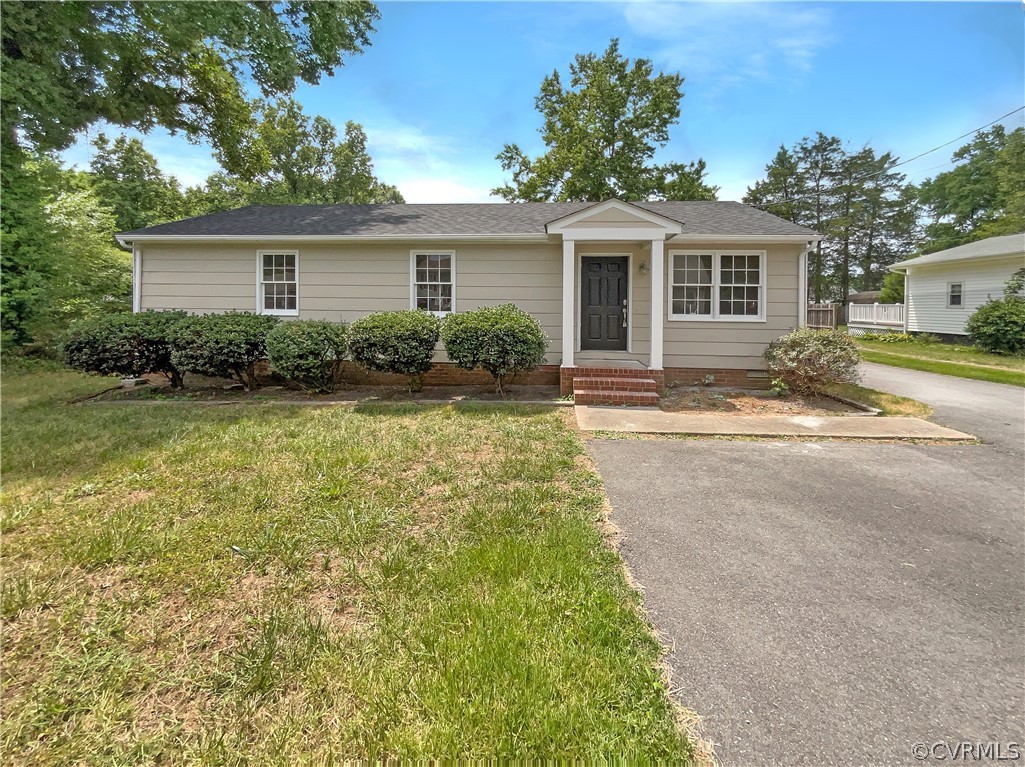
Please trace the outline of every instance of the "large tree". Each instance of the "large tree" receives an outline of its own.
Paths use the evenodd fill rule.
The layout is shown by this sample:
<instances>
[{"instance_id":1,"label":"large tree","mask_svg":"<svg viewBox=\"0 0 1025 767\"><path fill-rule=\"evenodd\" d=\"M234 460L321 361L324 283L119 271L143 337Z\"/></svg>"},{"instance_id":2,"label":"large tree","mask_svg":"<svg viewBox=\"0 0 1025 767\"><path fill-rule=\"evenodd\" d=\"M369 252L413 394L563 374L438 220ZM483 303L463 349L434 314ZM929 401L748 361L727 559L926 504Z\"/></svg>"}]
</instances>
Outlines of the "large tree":
<instances>
[{"instance_id":1,"label":"large tree","mask_svg":"<svg viewBox=\"0 0 1025 767\"><path fill-rule=\"evenodd\" d=\"M781 147L766 169L766 177L750 187L743 200L782 217L817 230L826 237L809 255L809 293L813 300L837 299L843 301L853 286L865 290L878 288L887 266L900 258L918 241L915 191L902 174L892 170L898 159L887 152L878 156L871 146L849 151L839 138L818 133L814 138L805 137L791 148Z\"/></svg>"},{"instance_id":2,"label":"large tree","mask_svg":"<svg viewBox=\"0 0 1025 767\"><path fill-rule=\"evenodd\" d=\"M210 177L203 188L187 190L186 195L192 215L231 208L247 204L359 204L404 202L396 187L381 182L374 174L373 163L366 147L367 137L361 125L351 121L346 124L343 138L329 120L321 116L309 117L295 99L287 98L274 102L259 102L253 106L258 121L244 148L246 162L238 174L217 173Z\"/></svg>"},{"instance_id":3,"label":"large tree","mask_svg":"<svg viewBox=\"0 0 1025 767\"><path fill-rule=\"evenodd\" d=\"M717 189L704 184L705 162L654 165L654 153L669 142L669 127L679 122L683 77L678 73L655 73L649 59L628 59L620 54L618 40L613 39L603 55L578 54L570 65L568 88L557 70L543 80L535 104L545 123L540 131L548 151L535 158L529 158L517 144L507 144L497 157L505 171L512 171L512 182L491 191L510 201L593 201L613 197L629 200L664 199L714 199Z\"/></svg>"},{"instance_id":4,"label":"large tree","mask_svg":"<svg viewBox=\"0 0 1025 767\"><path fill-rule=\"evenodd\" d=\"M242 152L253 123L242 80L252 81L266 97L290 93L298 79L313 84L367 44L378 9L366 0L259 2L49 2L6 0L0 4L0 183L4 199L0 227L4 277L0 299L0 319L5 343L23 343L30 338L31 315L51 285L61 254L52 252L54 240L48 222L53 199L39 170L47 161L44 153L68 147L85 128L99 121L146 130L158 125L195 139L206 137L216 147L227 170L235 170L247 164Z\"/></svg>"},{"instance_id":5,"label":"large tree","mask_svg":"<svg viewBox=\"0 0 1025 767\"><path fill-rule=\"evenodd\" d=\"M116 231L125 231L144 227L181 217L186 213L183 195L178 180L161 172L155 157L146 150L139 139L120 135L112 141L102 132L93 142L94 152L90 165L95 192L102 203L114 211Z\"/></svg>"},{"instance_id":6,"label":"large tree","mask_svg":"<svg viewBox=\"0 0 1025 767\"><path fill-rule=\"evenodd\" d=\"M298 79L312 83L342 64L344 55L362 51L378 13L373 3L357 0L266 2L86 2L74 0L59 3L7 0L0 5L2 25L2 140L46 150L66 148L82 130L98 120L144 129L158 125L211 139L230 159L237 159L232 147L244 134L249 111L243 95L242 77L248 77L267 95L290 92Z\"/></svg>"},{"instance_id":7,"label":"large tree","mask_svg":"<svg viewBox=\"0 0 1025 767\"><path fill-rule=\"evenodd\" d=\"M957 149L952 157L957 167L926 180L920 186L920 199L931 220L926 229L929 240L924 249L929 252L996 235L1025 231L1025 128L1017 128L1009 134L1003 126L998 125L986 131L979 132L966 144Z\"/></svg>"}]
</instances>

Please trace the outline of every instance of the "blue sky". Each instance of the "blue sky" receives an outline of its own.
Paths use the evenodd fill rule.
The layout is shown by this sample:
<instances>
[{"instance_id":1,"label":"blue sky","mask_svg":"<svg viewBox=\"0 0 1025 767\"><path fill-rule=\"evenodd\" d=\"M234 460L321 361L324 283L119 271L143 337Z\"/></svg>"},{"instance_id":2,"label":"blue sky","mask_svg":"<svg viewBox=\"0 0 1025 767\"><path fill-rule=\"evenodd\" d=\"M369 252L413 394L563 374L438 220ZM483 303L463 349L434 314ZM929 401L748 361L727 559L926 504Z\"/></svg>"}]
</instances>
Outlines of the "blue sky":
<instances>
[{"instance_id":1,"label":"blue sky","mask_svg":"<svg viewBox=\"0 0 1025 767\"><path fill-rule=\"evenodd\" d=\"M330 117L339 127L351 118L365 125L379 178L399 186L409 202L491 202L487 191L505 180L495 156L506 142L516 142L532 155L542 150L534 101L542 78L556 68L564 73L575 52L603 51L612 37L619 37L624 55L653 59L656 69L681 72L686 78L680 121L657 159L689 161L703 156L722 199L739 199L779 147L819 131L909 158L1025 104L1025 11L1021 2L968 3L938 2L618 3L380 2L381 17L370 48L316 86L301 86L296 93L308 113ZM193 185L217 168L208 148L156 131L143 138L164 169ZM958 143L911 163L904 169L913 181L941 172ZM71 163L87 164L89 149L84 139L64 155ZM1004 122L1011 128L1023 124L1021 111Z\"/></svg>"}]
</instances>

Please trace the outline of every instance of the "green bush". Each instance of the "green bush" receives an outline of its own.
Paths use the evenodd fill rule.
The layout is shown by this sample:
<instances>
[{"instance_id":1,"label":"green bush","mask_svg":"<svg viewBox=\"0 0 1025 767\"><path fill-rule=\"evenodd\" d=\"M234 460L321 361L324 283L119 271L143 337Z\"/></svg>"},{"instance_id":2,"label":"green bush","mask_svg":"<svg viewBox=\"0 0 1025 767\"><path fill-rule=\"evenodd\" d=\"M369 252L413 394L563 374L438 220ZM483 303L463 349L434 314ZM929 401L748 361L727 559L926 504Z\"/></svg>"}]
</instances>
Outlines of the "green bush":
<instances>
[{"instance_id":1,"label":"green bush","mask_svg":"<svg viewBox=\"0 0 1025 767\"><path fill-rule=\"evenodd\" d=\"M269 332L266 343L268 355L272 366L282 375L310 391L321 392L333 392L337 369L344 359L347 351L346 324L309 320L297 320L280 323Z\"/></svg>"},{"instance_id":2,"label":"green bush","mask_svg":"<svg viewBox=\"0 0 1025 767\"><path fill-rule=\"evenodd\" d=\"M846 333L838 330L820 330L801 327L770 343L764 354L772 379L778 379L792 390L800 394L818 393L831 383L857 382L859 376L857 368L860 358L856 344Z\"/></svg>"},{"instance_id":3,"label":"green bush","mask_svg":"<svg viewBox=\"0 0 1025 767\"><path fill-rule=\"evenodd\" d=\"M419 391L422 387L424 374L431 369L435 348L440 336L440 320L433 314L419 310L404 310L370 314L352 323L349 329L348 338L350 354L354 361L370 370L408 375L410 391Z\"/></svg>"},{"instance_id":4,"label":"green bush","mask_svg":"<svg viewBox=\"0 0 1025 767\"><path fill-rule=\"evenodd\" d=\"M69 366L82 371L125 377L137 377L147 373L161 373L170 380L172 388L181 388L183 384L183 371L172 359L171 338L177 325L184 321L187 315L180 311L151 312L132 314L109 315L90 320L74 328L64 341L63 352Z\"/></svg>"},{"instance_id":5,"label":"green bush","mask_svg":"<svg viewBox=\"0 0 1025 767\"><path fill-rule=\"evenodd\" d=\"M255 371L256 364L267 357L266 346L267 335L278 322L277 317L248 313L228 313L191 316L179 322L173 330L171 359L178 369L203 375L236 379L249 391L258 387Z\"/></svg>"},{"instance_id":6,"label":"green bush","mask_svg":"<svg viewBox=\"0 0 1025 767\"><path fill-rule=\"evenodd\" d=\"M1002 298L991 300L979 307L969 318L965 327L973 343L980 348L990 353L1009 355L1025 355L1025 299L1016 295L1006 295Z\"/></svg>"},{"instance_id":7,"label":"green bush","mask_svg":"<svg viewBox=\"0 0 1025 767\"><path fill-rule=\"evenodd\" d=\"M494 307L485 307L448 316L442 326L442 338L449 359L461 368L469 369L480 368L487 371L495 378L498 392L502 394L504 380L507 375L536 369L542 364L548 344L548 338L535 318L512 303Z\"/></svg>"}]
</instances>

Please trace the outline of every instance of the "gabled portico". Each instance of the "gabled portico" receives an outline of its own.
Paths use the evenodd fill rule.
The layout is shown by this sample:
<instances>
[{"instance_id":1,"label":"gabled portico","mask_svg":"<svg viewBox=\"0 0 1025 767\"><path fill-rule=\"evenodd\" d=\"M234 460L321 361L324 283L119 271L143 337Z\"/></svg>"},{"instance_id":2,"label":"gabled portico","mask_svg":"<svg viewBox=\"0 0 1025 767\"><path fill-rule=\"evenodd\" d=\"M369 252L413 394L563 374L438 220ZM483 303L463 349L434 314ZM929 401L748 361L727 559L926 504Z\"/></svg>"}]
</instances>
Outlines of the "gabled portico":
<instances>
[{"instance_id":1,"label":"gabled portico","mask_svg":"<svg viewBox=\"0 0 1025 767\"><path fill-rule=\"evenodd\" d=\"M562 236L562 369L587 366L603 379L618 378L618 372L645 364L649 372L663 371L664 264L666 239L682 232L682 223L617 199L610 199L551 222L546 227L549 236ZM650 346L647 355L636 354L630 345L634 324L639 322L637 308L649 315L644 323L650 330ZM632 297L642 291L651 298L646 306L635 308ZM588 361L576 364L579 351ZM633 282L640 279L650 284L634 286Z\"/></svg>"}]
</instances>

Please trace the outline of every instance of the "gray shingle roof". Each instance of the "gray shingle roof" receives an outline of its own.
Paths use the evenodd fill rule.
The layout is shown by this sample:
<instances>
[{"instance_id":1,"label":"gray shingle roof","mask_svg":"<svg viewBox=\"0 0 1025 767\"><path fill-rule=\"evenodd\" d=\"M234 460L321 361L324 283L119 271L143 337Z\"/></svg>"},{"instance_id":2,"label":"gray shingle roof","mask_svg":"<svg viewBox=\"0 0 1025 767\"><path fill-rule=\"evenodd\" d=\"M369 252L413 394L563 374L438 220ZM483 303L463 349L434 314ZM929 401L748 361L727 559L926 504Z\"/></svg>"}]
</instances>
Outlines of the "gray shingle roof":
<instances>
[{"instance_id":1,"label":"gray shingle roof","mask_svg":"<svg viewBox=\"0 0 1025 767\"><path fill-rule=\"evenodd\" d=\"M251 206L168 223L124 233L120 236L129 241L133 235L158 236L355 236L484 235L496 234L517 235L544 234L547 223L588 207L594 203L487 203L479 204L292 205L270 206ZM815 236L815 232L755 208L734 202L673 201L631 203L652 212L682 223L684 235L729 236L788 235Z\"/></svg>"},{"instance_id":2,"label":"gray shingle roof","mask_svg":"<svg viewBox=\"0 0 1025 767\"><path fill-rule=\"evenodd\" d=\"M1025 254L1025 233L991 237L962 245L949 249L928 254L893 264L888 268L901 271L909 267L940 263L962 261L1006 255Z\"/></svg>"}]
</instances>

